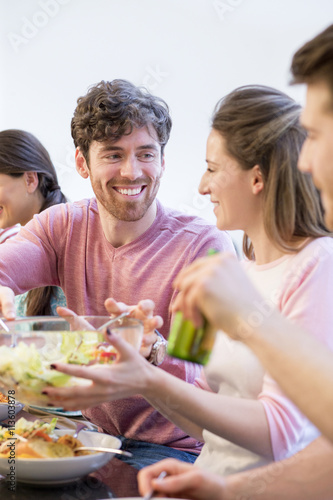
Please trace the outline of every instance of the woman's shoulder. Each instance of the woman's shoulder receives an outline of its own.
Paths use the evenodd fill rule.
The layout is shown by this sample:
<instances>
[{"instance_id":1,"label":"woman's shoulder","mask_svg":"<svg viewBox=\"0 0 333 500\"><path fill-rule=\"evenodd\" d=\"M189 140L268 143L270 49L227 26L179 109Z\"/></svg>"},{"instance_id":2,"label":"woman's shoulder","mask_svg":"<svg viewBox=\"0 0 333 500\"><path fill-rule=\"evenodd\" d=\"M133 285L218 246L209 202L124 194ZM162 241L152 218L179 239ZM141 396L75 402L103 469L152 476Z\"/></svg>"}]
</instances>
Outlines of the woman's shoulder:
<instances>
[{"instance_id":1,"label":"woman's shoulder","mask_svg":"<svg viewBox=\"0 0 333 500\"><path fill-rule=\"evenodd\" d=\"M319 283L323 281L327 281L327 276L333 276L333 238L329 237L320 237L310 241L297 253L289 260L285 275L285 284L287 288L298 289L299 286L307 282L312 287L314 286L314 282Z\"/></svg>"},{"instance_id":2,"label":"woman's shoulder","mask_svg":"<svg viewBox=\"0 0 333 500\"><path fill-rule=\"evenodd\" d=\"M328 236L316 238L311 240L296 254L294 259L295 263L300 262L307 262L309 266L315 265L319 262L328 261L333 261L333 238Z\"/></svg>"}]
</instances>

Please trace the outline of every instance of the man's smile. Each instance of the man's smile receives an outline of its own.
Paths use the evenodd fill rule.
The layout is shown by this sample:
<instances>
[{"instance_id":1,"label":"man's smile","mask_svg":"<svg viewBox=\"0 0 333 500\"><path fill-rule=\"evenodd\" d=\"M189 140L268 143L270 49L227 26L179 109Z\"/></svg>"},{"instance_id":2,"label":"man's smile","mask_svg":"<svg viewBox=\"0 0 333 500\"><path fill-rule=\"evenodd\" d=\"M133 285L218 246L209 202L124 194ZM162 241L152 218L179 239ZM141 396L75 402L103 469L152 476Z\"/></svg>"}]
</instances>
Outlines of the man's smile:
<instances>
[{"instance_id":1,"label":"man's smile","mask_svg":"<svg viewBox=\"0 0 333 500\"><path fill-rule=\"evenodd\" d=\"M113 186L113 189L117 192L123 195L128 196L134 197L140 194L146 187L146 185L142 185L144 186L132 187L133 188L128 187L124 188L126 187Z\"/></svg>"}]
</instances>

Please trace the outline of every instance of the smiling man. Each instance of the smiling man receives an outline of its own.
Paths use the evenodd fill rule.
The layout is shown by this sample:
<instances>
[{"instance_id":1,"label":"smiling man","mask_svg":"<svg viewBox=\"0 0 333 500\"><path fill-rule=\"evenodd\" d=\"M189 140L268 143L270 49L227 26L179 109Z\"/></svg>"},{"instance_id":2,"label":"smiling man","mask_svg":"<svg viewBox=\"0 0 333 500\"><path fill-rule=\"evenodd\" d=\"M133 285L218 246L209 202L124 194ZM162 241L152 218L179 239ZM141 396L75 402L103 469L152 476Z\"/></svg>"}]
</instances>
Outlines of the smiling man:
<instances>
[{"instance_id":1,"label":"smiling man","mask_svg":"<svg viewBox=\"0 0 333 500\"><path fill-rule=\"evenodd\" d=\"M152 363L189 382L193 382L200 371L196 365L169 358L165 358L165 340L168 336L171 317L170 306L176 296L172 284L179 271L198 257L206 255L209 249L234 251L229 235L208 224L203 220L163 207L156 197L165 166L164 149L168 141L171 128L171 120L166 102L124 80L115 80L111 82L101 82L90 89L85 96L79 98L70 127L76 148L76 168L81 176L90 180L96 198L55 206L39 215L22 229L19 236L0 246L0 297L0 309L8 320L14 316L13 293L18 294L35 287L57 284L64 290L69 308L79 314L90 315L105 315L105 300L109 297L127 304L135 304L144 299L154 299L155 311L165 321L158 334L146 335L141 353ZM132 462L137 468L167 456L174 456L193 463L202 446L163 417L141 397L136 396L86 410L85 415L104 431L127 439L124 446L137 450ZM107 301L109 312L113 312L114 302Z\"/></svg>"}]
</instances>

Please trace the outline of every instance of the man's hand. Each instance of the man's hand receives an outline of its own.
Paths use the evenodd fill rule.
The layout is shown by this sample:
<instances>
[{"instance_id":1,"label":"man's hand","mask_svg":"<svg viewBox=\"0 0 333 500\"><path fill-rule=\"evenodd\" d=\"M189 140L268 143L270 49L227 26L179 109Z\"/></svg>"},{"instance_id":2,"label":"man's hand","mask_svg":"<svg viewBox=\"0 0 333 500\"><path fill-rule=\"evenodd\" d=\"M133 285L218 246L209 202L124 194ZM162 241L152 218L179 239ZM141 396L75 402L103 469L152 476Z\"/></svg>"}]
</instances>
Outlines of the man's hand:
<instances>
[{"instance_id":1,"label":"man's hand","mask_svg":"<svg viewBox=\"0 0 333 500\"><path fill-rule=\"evenodd\" d=\"M14 293L10 288L2 286L0 286L0 311L6 320L11 320L15 319L16 314L15 309Z\"/></svg>"},{"instance_id":2,"label":"man's hand","mask_svg":"<svg viewBox=\"0 0 333 500\"><path fill-rule=\"evenodd\" d=\"M196 500L228 500L224 493L225 489L225 483L224 479L216 475L211 474L192 465L173 459L166 459L140 470L138 474L138 482L140 494L144 495L153 490L161 494L160 496L170 496L180 498ZM163 471L167 472L167 476L162 480L157 479L159 474Z\"/></svg>"},{"instance_id":3,"label":"man's hand","mask_svg":"<svg viewBox=\"0 0 333 500\"><path fill-rule=\"evenodd\" d=\"M124 312L130 311L130 316L143 321L144 327L144 333L142 342L140 352L143 357L148 358L150 355L153 344L157 341L158 337L155 332L155 329L159 329L163 324L163 319L159 316L153 316L153 313L155 305L153 301L148 299L140 301L136 306L129 306L120 302L116 302L114 299L110 298L105 301L105 306L109 313L116 316Z\"/></svg>"}]
</instances>

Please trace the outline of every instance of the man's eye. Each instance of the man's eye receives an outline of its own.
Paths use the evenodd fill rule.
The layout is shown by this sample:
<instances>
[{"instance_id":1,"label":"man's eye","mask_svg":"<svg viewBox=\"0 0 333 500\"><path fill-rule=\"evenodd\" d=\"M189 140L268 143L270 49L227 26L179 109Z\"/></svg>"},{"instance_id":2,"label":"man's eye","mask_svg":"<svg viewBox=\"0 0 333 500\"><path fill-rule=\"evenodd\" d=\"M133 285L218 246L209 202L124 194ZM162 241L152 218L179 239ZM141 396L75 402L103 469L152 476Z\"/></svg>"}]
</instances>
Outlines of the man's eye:
<instances>
[{"instance_id":1,"label":"man's eye","mask_svg":"<svg viewBox=\"0 0 333 500\"><path fill-rule=\"evenodd\" d=\"M108 155L107 158L111 160L115 160L120 158L120 155L118 154L111 154L113 155Z\"/></svg>"},{"instance_id":2,"label":"man's eye","mask_svg":"<svg viewBox=\"0 0 333 500\"><path fill-rule=\"evenodd\" d=\"M207 168L207 172L212 173L214 172L214 170L208 167Z\"/></svg>"},{"instance_id":3,"label":"man's eye","mask_svg":"<svg viewBox=\"0 0 333 500\"><path fill-rule=\"evenodd\" d=\"M150 153L144 153L140 155L140 158L145 160L149 160L154 158L154 154Z\"/></svg>"}]
</instances>

